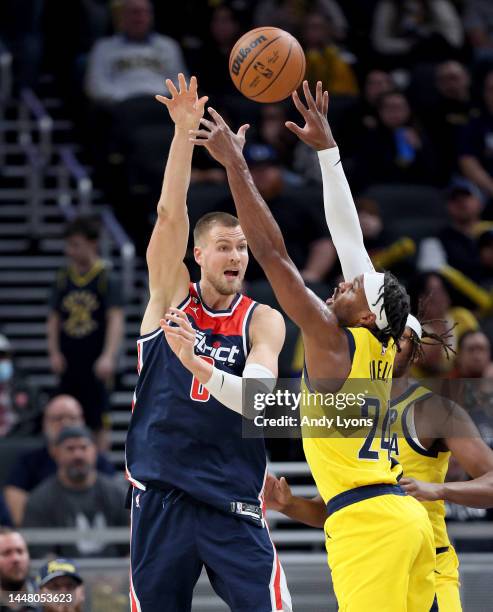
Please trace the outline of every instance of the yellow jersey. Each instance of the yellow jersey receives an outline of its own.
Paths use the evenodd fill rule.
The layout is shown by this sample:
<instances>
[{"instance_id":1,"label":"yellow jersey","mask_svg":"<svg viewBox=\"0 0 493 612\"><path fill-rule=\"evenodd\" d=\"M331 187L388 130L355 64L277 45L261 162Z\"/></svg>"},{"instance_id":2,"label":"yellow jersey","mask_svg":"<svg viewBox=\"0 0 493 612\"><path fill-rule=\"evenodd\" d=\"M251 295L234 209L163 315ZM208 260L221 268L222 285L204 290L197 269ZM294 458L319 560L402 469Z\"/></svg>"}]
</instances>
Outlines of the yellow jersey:
<instances>
[{"instance_id":1,"label":"yellow jersey","mask_svg":"<svg viewBox=\"0 0 493 612\"><path fill-rule=\"evenodd\" d=\"M419 442L416 435L414 424L414 403L430 397L434 394L428 389L416 383L412 385L399 397L391 401L391 420L395 425L391 426L399 432L397 442L394 446L395 456L402 466L405 476L432 483L444 483L451 453L449 451L441 452L432 448L427 450ZM450 546L445 520L445 505L444 500L430 502L422 502L428 513L433 529L436 548L440 548Z\"/></svg>"},{"instance_id":2,"label":"yellow jersey","mask_svg":"<svg viewBox=\"0 0 493 612\"><path fill-rule=\"evenodd\" d=\"M326 503L338 494L357 487L376 484L396 484L402 470L396 461L389 456L392 443L388 436L390 392L392 380L392 371L396 350L392 340L386 348L367 328L343 328L347 334L352 364L348 377L337 393L323 393L315 391L324 387L315 380L310 381L305 370L302 381L302 393L300 405L301 426L305 456L320 494Z\"/></svg>"}]
</instances>

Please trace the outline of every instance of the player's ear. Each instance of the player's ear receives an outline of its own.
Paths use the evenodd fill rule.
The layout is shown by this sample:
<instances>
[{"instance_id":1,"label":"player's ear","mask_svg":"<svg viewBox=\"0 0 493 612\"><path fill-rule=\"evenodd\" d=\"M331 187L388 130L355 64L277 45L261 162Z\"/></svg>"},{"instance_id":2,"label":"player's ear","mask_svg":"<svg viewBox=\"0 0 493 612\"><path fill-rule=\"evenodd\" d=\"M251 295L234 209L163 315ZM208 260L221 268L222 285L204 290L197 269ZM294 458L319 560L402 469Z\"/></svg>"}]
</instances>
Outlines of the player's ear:
<instances>
[{"instance_id":1,"label":"player's ear","mask_svg":"<svg viewBox=\"0 0 493 612\"><path fill-rule=\"evenodd\" d=\"M359 325L363 327L371 328L374 327L375 322L376 318L376 315L369 310L362 314L360 318Z\"/></svg>"},{"instance_id":2,"label":"player's ear","mask_svg":"<svg viewBox=\"0 0 493 612\"><path fill-rule=\"evenodd\" d=\"M202 248L199 246L194 246L193 252L195 261L199 266L201 266L202 258Z\"/></svg>"}]
</instances>

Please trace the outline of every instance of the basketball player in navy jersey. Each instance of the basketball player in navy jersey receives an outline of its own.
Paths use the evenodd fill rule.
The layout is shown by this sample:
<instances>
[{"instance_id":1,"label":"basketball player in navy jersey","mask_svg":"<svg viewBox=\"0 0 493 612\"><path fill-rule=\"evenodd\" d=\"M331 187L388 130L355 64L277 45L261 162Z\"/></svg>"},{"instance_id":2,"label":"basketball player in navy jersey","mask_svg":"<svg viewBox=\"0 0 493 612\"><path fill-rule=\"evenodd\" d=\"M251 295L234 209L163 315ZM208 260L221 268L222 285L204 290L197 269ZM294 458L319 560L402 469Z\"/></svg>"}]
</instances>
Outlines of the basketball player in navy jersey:
<instances>
[{"instance_id":1,"label":"basketball player in navy jersey","mask_svg":"<svg viewBox=\"0 0 493 612\"><path fill-rule=\"evenodd\" d=\"M138 347L138 378L126 446L126 475L131 484L131 571L130 594L132 612L190 612L194 587L204 566L215 591L234 612L254 612L291 611L291 602L283 572L263 516L263 492L266 470L266 458L263 439L242 439L241 391L242 377L264 379L268 389L276 383L278 355L285 339L285 325L281 314L240 294L248 259L247 242L236 217L222 213L212 213L199 220L194 231L194 256L201 269L201 281L191 284L184 260L189 232L186 198L190 178L193 145L189 140L189 130L198 128L206 98L198 98L196 78L192 77L189 84L179 74L179 90L168 79L167 84L172 98L157 97L167 108L176 127L167 163L161 196L157 208L157 219L147 251L150 298L142 323ZM202 384L180 360L180 352L172 335L164 336L159 323L166 316L168 322L185 316L193 327L196 338L194 354L208 369L207 384Z\"/></svg>"}]
</instances>

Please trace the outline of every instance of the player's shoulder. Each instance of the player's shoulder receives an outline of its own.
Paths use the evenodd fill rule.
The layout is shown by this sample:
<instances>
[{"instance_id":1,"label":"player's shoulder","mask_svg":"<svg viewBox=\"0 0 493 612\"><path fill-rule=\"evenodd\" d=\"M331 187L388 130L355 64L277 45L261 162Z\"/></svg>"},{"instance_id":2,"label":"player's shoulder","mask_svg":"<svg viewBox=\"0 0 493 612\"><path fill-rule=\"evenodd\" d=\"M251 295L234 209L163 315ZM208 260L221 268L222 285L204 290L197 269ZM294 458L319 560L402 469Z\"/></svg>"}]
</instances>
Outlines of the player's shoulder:
<instances>
[{"instance_id":1,"label":"player's shoulder","mask_svg":"<svg viewBox=\"0 0 493 612\"><path fill-rule=\"evenodd\" d=\"M276 331L278 332L285 333L285 321L283 315L277 310L265 304L258 303L252 315L250 326L250 330L254 333L258 330L267 331L271 333Z\"/></svg>"}]
</instances>

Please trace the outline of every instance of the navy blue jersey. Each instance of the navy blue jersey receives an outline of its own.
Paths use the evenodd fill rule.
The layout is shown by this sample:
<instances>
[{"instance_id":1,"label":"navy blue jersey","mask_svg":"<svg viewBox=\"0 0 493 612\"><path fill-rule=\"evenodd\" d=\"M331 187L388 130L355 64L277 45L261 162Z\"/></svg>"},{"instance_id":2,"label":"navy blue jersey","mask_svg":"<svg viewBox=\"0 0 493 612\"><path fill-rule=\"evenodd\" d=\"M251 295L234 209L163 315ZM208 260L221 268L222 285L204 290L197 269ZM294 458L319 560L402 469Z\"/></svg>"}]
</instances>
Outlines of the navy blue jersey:
<instances>
[{"instance_id":1,"label":"navy blue jersey","mask_svg":"<svg viewBox=\"0 0 493 612\"><path fill-rule=\"evenodd\" d=\"M144 490L147 486L178 488L198 500L211 505L220 510L262 523L262 517L259 511L266 468L264 439L245 439L242 435L242 417L217 401L181 363L171 350L161 329L141 337L138 341L138 365L139 377L134 396L134 402L126 446L127 477L134 486ZM249 323L257 303L238 293L227 310L213 311L203 304L199 283L190 285L189 296L180 307L187 315L196 332L195 352L222 370L238 376L242 375L248 353Z\"/></svg>"}]
</instances>

